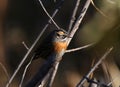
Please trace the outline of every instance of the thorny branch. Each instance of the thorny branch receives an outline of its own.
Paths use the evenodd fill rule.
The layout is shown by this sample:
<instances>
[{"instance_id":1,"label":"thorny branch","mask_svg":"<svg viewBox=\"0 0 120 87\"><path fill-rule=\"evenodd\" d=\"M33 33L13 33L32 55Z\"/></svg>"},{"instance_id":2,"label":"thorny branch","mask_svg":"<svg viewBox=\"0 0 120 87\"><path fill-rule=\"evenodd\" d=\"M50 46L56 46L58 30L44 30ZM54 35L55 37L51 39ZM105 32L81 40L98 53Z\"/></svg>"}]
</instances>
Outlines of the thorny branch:
<instances>
[{"instance_id":1,"label":"thorny branch","mask_svg":"<svg viewBox=\"0 0 120 87\"><path fill-rule=\"evenodd\" d=\"M86 78L90 78L89 77L91 74L91 72L92 74L95 70L102 62L108 55L113 49L113 47L109 48L106 52L100 59L93 67L94 68L90 68L92 69L85 75ZM86 80L85 78L81 78L83 79L78 83L76 87L82 87L82 86Z\"/></svg>"}]
</instances>

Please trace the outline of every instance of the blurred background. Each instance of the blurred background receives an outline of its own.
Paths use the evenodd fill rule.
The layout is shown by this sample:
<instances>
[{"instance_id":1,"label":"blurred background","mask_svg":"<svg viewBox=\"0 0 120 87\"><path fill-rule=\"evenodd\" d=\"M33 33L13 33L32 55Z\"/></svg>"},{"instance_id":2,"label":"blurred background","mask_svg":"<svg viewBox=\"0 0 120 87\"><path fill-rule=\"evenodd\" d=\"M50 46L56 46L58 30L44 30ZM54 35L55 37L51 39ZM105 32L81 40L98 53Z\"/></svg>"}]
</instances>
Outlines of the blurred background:
<instances>
[{"instance_id":1,"label":"blurred background","mask_svg":"<svg viewBox=\"0 0 120 87\"><path fill-rule=\"evenodd\" d=\"M118 79L113 82L113 87L118 87L120 84L120 29L120 0L94 0L95 5L104 13L107 17L106 17L98 12L93 5L90 5L90 7L87 12L80 26L78 31L75 35L68 49L82 46L86 45L90 43L96 43L95 45L85 49L78 51L70 53L65 54L61 63L53 86L56 87L75 87L76 85L85 74L89 71L92 66L91 65L93 60L98 61L99 58L105 53L106 49L110 48L111 46L115 47L111 54L107 57L103 64L94 72L94 76L99 80L105 83L109 83L110 81L109 79L113 80L117 77ZM39 0L0 0L0 79L1 77L0 82L1 87L4 87L8 80L11 76L26 53L27 51L25 47L24 47L22 43L23 41L30 47L47 22L48 18L49 19L45 13L42 9L38 1ZM57 24L62 28L66 30L68 29L69 22L76 2L76 0L65 0L65 1L60 10L57 14L55 18L54 18ZM23 84L24 85L28 82L38 69L45 60L39 59L32 63L28 71ZM42 0L46 8L51 15L55 9L55 5L59 0L53 1L55 0ZM11 87L18 87L22 74L24 68L23 66L13 81ZM81 0L81 2L76 18L79 16L81 9L85 2L85 0ZM47 34L52 30L56 28L53 24L50 24L50 25L45 33ZM109 71L109 75L107 78L105 70ZM105 64L107 68L103 68L104 64ZM7 69L7 74L5 73L6 71ZM44 37L40 39L42 40Z\"/></svg>"}]
</instances>

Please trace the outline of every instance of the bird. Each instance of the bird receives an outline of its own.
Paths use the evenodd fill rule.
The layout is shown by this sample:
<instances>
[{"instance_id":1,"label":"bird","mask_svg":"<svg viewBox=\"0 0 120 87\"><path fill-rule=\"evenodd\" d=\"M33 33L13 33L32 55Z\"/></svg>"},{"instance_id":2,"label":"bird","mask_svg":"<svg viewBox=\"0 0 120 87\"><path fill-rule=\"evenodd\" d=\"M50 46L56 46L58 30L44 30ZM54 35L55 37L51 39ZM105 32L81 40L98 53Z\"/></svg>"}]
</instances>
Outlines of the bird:
<instances>
[{"instance_id":1,"label":"bird","mask_svg":"<svg viewBox=\"0 0 120 87\"><path fill-rule=\"evenodd\" d=\"M36 49L34 53L33 60L40 58L46 59L47 61L41 66L39 70L36 74L31 80L25 87L35 87L38 82L40 82L41 84L41 82L45 76L46 76L50 69L54 67L54 63L56 62L60 62L64 53L65 53L65 51L67 48L67 42L69 37L67 32L65 30L61 29L57 30L53 30L44 40L40 45L39 44L37 49Z\"/></svg>"},{"instance_id":2,"label":"bird","mask_svg":"<svg viewBox=\"0 0 120 87\"><path fill-rule=\"evenodd\" d=\"M64 30L62 29L58 29L60 30L53 30L43 41L39 46L38 44L38 47L34 52L33 60L40 58L46 59L51 55L59 56L59 57L63 55L65 50L66 50L67 46L68 33Z\"/></svg>"}]
</instances>

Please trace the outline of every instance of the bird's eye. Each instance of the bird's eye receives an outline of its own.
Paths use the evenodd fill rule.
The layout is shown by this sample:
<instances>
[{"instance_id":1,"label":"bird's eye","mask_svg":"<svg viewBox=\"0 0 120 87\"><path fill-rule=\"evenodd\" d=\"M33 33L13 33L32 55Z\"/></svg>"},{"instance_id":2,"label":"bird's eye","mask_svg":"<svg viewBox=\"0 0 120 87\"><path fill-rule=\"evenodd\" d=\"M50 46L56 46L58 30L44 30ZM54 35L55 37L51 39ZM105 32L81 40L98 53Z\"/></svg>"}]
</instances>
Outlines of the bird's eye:
<instances>
[{"instance_id":1,"label":"bird's eye","mask_svg":"<svg viewBox=\"0 0 120 87\"><path fill-rule=\"evenodd\" d=\"M66 35L62 35L62 39L65 39L66 37Z\"/></svg>"},{"instance_id":2,"label":"bird's eye","mask_svg":"<svg viewBox=\"0 0 120 87\"><path fill-rule=\"evenodd\" d=\"M60 37L60 34L57 33L57 36Z\"/></svg>"}]
</instances>

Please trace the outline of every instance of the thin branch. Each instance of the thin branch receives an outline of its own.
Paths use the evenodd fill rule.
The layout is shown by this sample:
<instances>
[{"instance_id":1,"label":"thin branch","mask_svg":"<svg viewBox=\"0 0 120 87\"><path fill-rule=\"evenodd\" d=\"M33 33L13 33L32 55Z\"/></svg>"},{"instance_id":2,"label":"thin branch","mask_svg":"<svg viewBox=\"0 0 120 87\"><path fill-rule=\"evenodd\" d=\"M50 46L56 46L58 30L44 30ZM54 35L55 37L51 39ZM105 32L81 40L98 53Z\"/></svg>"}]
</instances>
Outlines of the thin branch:
<instances>
[{"instance_id":1,"label":"thin branch","mask_svg":"<svg viewBox=\"0 0 120 87\"><path fill-rule=\"evenodd\" d=\"M39 41L41 37L49 25L50 22L51 24L51 19L49 19L48 22L42 30L32 45L22 60L13 74L6 85L6 87L10 87L9 86L13 80L20 69L23 64L27 58L31 53L34 48L35 48ZM58 6L58 8L56 8L56 9L53 13L52 17L53 19L59 10L61 6L62 5Z\"/></svg>"},{"instance_id":2,"label":"thin branch","mask_svg":"<svg viewBox=\"0 0 120 87\"><path fill-rule=\"evenodd\" d=\"M70 32L72 27L75 20L75 16L77 12L80 2L80 0L77 0L76 3L75 8L74 8L72 16L69 24L68 33Z\"/></svg>"},{"instance_id":3,"label":"thin branch","mask_svg":"<svg viewBox=\"0 0 120 87\"><path fill-rule=\"evenodd\" d=\"M45 87L52 87L53 82L57 72L58 68L60 62L55 62L53 66L53 70L50 76L50 79L48 81L48 85Z\"/></svg>"},{"instance_id":4,"label":"thin branch","mask_svg":"<svg viewBox=\"0 0 120 87\"><path fill-rule=\"evenodd\" d=\"M88 74L85 75L86 78L90 78L88 77L92 74L90 73L93 73L95 70L102 62L108 55L113 49L113 47L112 47L108 49L105 53L100 59L94 66L88 73ZM78 83L76 87L81 87L84 83L86 80L85 78L81 78L83 79Z\"/></svg>"},{"instance_id":5,"label":"thin branch","mask_svg":"<svg viewBox=\"0 0 120 87\"><path fill-rule=\"evenodd\" d=\"M77 19L77 20L74 26L73 27L73 28L69 36L72 37L70 38L68 40L68 45L72 39L72 38L73 37L75 33L78 29L82 20L85 15L88 8L90 4L91 0L87 0L78 18Z\"/></svg>"},{"instance_id":6,"label":"thin branch","mask_svg":"<svg viewBox=\"0 0 120 87\"><path fill-rule=\"evenodd\" d=\"M33 60L34 57L34 55L26 66L23 73L21 81L19 87L22 87L23 82L27 71L29 67Z\"/></svg>"},{"instance_id":7,"label":"thin branch","mask_svg":"<svg viewBox=\"0 0 120 87\"><path fill-rule=\"evenodd\" d=\"M29 48L25 42L23 41L22 43L27 50L29 50Z\"/></svg>"},{"instance_id":8,"label":"thin branch","mask_svg":"<svg viewBox=\"0 0 120 87\"><path fill-rule=\"evenodd\" d=\"M0 62L0 65L5 73L8 79L10 78L8 73L7 70L4 65Z\"/></svg>"},{"instance_id":9,"label":"thin branch","mask_svg":"<svg viewBox=\"0 0 120 87\"><path fill-rule=\"evenodd\" d=\"M52 70L53 69L49 70L48 74L44 77L42 81L38 87L44 87L44 86L48 80L49 79L51 72L52 74Z\"/></svg>"},{"instance_id":10,"label":"thin branch","mask_svg":"<svg viewBox=\"0 0 120 87\"><path fill-rule=\"evenodd\" d=\"M108 87L112 85L112 84L115 80L119 79L120 74L118 75L117 75L115 79L114 79L109 83L107 85Z\"/></svg>"},{"instance_id":11,"label":"thin branch","mask_svg":"<svg viewBox=\"0 0 120 87\"><path fill-rule=\"evenodd\" d=\"M72 49L66 50L66 53L77 51L87 48L94 45L94 43L90 44L80 47Z\"/></svg>"},{"instance_id":12,"label":"thin branch","mask_svg":"<svg viewBox=\"0 0 120 87\"><path fill-rule=\"evenodd\" d=\"M94 3L93 0L91 0L92 5L93 5L98 12L106 18L108 19L108 16L103 13Z\"/></svg>"},{"instance_id":13,"label":"thin branch","mask_svg":"<svg viewBox=\"0 0 120 87\"><path fill-rule=\"evenodd\" d=\"M59 29L60 29L60 28L53 19L47 11L44 6L41 0L39 0L39 2L43 9L47 15L51 20L55 26Z\"/></svg>"},{"instance_id":14,"label":"thin branch","mask_svg":"<svg viewBox=\"0 0 120 87\"><path fill-rule=\"evenodd\" d=\"M39 81L40 85L42 81L43 83L43 81L46 76L47 74L48 76L48 74L51 70L51 69L53 66L54 62L54 58L55 58L54 54L50 56L49 56L47 61L40 67L38 71L35 75L28 83L25 87L35 87L36 85L36 83L37 85Z\"/></svg>"}]
</instances>

